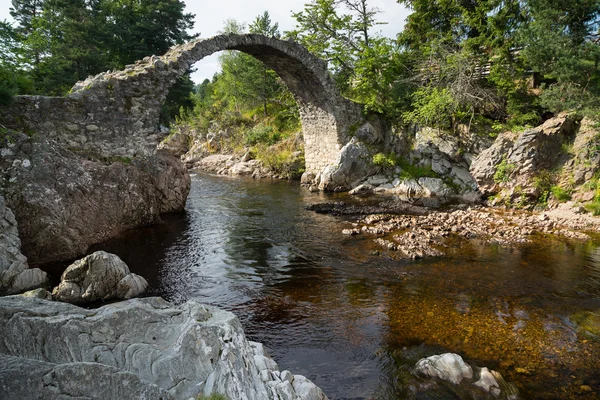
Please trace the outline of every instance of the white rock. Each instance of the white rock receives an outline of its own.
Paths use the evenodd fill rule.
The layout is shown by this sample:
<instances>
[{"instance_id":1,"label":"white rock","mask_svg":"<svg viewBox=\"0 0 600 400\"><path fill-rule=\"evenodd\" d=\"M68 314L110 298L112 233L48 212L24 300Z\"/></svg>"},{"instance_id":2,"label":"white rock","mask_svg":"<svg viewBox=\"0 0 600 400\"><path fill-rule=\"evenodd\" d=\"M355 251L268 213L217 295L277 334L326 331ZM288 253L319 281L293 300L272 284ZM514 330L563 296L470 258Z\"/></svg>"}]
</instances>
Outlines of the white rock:
<instances>
[{"instance_id":1,"label":"white rock","mask_svg":"<svg viewBox=\"0 0 600 400\"><path fill-rule=\"evenodd\" d=\"M435 377L456 384L460 384L464 378L472 379L473 375L473 371L471 367L463 361L462 357L456 354L450 353L445 353L441 355L435 355L419 360L415 367L415 372L431 377Z\"/></svg>"},{"instance_id":2,"label":"white rock","mask_svg":"<svg viewBox=\"0 0 600 400\"><path fill-rule=\"evenodd\" d=\"M479 387L485 391L491 393L495 396L499 396L501 392L500 385L496 380L494 376L486 366L480 370L480 379L473 384Z\"/></svg>"}]
</instances>

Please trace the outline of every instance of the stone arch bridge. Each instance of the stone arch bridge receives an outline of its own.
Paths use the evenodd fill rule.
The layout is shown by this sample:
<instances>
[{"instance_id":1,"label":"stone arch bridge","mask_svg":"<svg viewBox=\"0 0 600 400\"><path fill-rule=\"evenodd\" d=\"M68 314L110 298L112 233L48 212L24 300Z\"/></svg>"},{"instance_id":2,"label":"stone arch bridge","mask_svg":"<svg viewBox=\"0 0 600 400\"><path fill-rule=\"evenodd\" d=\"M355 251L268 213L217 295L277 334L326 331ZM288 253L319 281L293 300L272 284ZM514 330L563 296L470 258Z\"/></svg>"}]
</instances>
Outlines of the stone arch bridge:
<instances>
[{"instance_id":1,"label":"stone arch bridge","mask_svg":"<svg viewBox=\"0 0 600 400\"><path fill-rule=\"evenodd\" d=\"M238 50L254 56L279 75L294 95L299 106L305 144L306 171L316 175L325 167L334 163L342 147L349 141L349 131L355 129L363 120L360 106L342 97L336 89L325 62L312 55L302 46L294 42L253 34L238 35L228 34L194 41L171 48L165 55L147 57L119 71L105 72L77 83L65 97L19 96L9 110L0 111L0 116L8 127L35 132L52 137L67 148L81 150L105 157L152 153L164 134L159 128L160 110L172 85L196 62L213 53L224 50Z\"/></svg>"}]
</instances>

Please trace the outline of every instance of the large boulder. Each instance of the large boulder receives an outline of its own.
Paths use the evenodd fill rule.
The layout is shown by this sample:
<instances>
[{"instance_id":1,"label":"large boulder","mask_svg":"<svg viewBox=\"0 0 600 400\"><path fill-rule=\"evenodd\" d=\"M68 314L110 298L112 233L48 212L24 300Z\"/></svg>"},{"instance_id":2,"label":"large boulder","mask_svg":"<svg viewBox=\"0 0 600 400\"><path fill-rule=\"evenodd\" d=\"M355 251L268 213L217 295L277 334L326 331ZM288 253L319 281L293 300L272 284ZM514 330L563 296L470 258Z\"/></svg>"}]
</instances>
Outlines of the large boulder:
<instances>
[{"instance_id":1,"label":"large boulder","mask_svg":"<svg viewBox=\"0 0 600 400\"><path fill-rule=\"evenodd\" d=\"M57 300L77 304L116 299L130 299L143 293L149 285L144 278L130 272L128 267L118 256L102 251L98 251L73 263L63 272L60 284L53 291L53 297Z\"/></svg>"},{"instance_id":2,"label":"large boulder","mask_svg":"<svg viewBox=\"0 0 600 400\"><path fill-rule=\"evenodd\" d=\"M89 155L73 153L53 141L37 136L30 138L23 135L16 135L9 141L0 141L0 172L5 180L5 197L7 205L12 209L18 222L23 254L34 264L77 258L85 253L90 245L104 241L124 230L157 222L161 213L183 211L190 186L189 174L180 161L167 152L159 152L154 155L130 159L120 158L99 160Z\"/></svg>"},{"instance_id":3,"label":"large boulder","mask_svg":"<svg viewBox=\"0 0 600 400\"><path fill-rule=\"evenodd\" d=\"M66 393L78 398L99 398L101 393L104 399L159 399L163 390L168 392L169 398L186 400L202 394L221 393L232 399L263 400L267 399L322 400L326 399L322 391L306 378L279 369L278 365L266 354L262 345L247 341L239 320L232 313L191 301L176 307L159 298L135 299L88 310L70 304L17 296L0 297L0 353L0 398L27 400L31 398L64 399ZM15 379L18 368L23 369L23 378ZM43 396L31 391L43 387ZM119 376L123 379L116 384L115 376Z\"/></svg>"},{"instance_id":4,"label":"large boulder","mask_svg":"<svg viewBox=\"0 0 600 400\"><path fill-rule=\"evenodd\" d=\"M3 196L0 193L0 295L20 293L25 291L43 286L47 283L47 277L46 273L36 268L30 269L28 265L27 258L20 251L21 243L18 234L17 222L11 210L7 207Z\"/></svg>"},{"instance_id":5,"label":"large boulder","mask_svg":"<svg viewBox=\"0 0 600 400\"><path fill-rule=\"evenodd\" d=\"M354 137L344 146L343 146L335 163L324 168L322 172L316 178L317 185L320 190L333 191L346 191L358 186L364 179L376 173L379 168L373 164L373 153L366 145ZM306 182L310 178L302 177Z\"/></svg>"},{"instance_id":6,"label":"large boulder","mask_svg":"<svg viewBox=\"0 0 600 400\"><path fill-rule=\"evenodd\" d=\"M509 190L519 187L519 192L532 196L536 196L534 178L543 171L550 171L563 164L569 156L563 150L563 146L572 144L575 139L581 121L580 117L566 114L562 114L554 118L548 120L538 127L526 130L520 133L508 132L499 135L493 145L478 155L471 165L470 170L477 183L479 190L484 194L488 195L497 193L502 190Z\"/></svg>"}]
</instances>

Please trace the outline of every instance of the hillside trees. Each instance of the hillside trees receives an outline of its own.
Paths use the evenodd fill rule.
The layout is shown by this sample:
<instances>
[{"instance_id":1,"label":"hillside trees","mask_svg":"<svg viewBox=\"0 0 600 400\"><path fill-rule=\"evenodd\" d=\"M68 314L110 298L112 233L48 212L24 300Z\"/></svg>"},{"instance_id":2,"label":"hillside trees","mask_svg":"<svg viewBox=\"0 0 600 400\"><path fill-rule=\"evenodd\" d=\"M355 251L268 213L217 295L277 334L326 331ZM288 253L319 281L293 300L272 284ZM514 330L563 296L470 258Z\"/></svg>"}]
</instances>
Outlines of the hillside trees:
<instances>
[{"instance_id":1,"label":"hillside trees","mask_svg":"<svg viewBox=\"0 0 600 400\"><path fill-rule=\"evenodd\" d=\"M18 45L15 54L18 58L21 69L25 70L35 85L19 92L49 95L64 95L76 81L84 79L89 75L112 69L121 69L127 64L152 54L162 55L174 44L186 42L193 37L186 32L193 27L193 15L184 13L185 4L178 0L12 0L11 14L15 20L14 38ZM167 112L172 115L184 104L194 86L188 76L181 79L171 92L166 104Z\"/></svg>"},{"instance_id":2,"label":"hillside trees","mask_svg":"<svg viewBox=\"0 0 600 400\"><path fill-rule=\"evenodd\" d=\"M327 62L338 87L345 96L364 104L367 110L386 113L391 116L395 114L404 99L405 89L400 87L407 70L405 65L406 61L393 40L384 37L376 31L376 27L384 23L377 20L379 10L370 6L368 0L314 0L306 4L304 10L293 14L297 22L295 30L285 33L288 37L304 45L307 49Z\"/></svg>"},{"instance_id":3,"label":"hillside trees","mask_svg":"<svg viewBox=\"0 0 600 400\"><path fill-rule=\"evenodd\" d=\"M441 121L445 128L456 127L458 123L472 122L474 116L483 117L490 121L505 121L515 125L538 123L545 110L556 112L568 109L593 109L598 107L599 42L598 35L600 0L569 1L545 0L448 0L431 2L423 0L398 0L413 10L403 32L399 34L399 42L414 61L413 74L420 88L414 93L412 109L403 115L410 121L420 124L428 124L428 117L443 117L431 112L436 107L446 112ZM542 93L532 88L542 81Z\"/></svg>"}]
</instances>

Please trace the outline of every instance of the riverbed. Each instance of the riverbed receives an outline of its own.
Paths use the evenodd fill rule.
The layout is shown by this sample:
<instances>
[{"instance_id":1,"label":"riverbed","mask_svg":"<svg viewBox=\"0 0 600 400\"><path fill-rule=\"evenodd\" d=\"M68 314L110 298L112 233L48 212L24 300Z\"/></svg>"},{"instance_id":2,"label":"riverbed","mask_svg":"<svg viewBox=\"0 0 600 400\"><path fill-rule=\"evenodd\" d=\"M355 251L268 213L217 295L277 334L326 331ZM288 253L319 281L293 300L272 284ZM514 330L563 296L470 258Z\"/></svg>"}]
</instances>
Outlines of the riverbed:
<instances>
[{"instance_id":1,"label":"riverbed","mask_svg":"<svg viewBox=\"0 0 600 400\"><path fill-rule=\"evenodd\" d=\"M185 213L164 216L161 224L129 231L108 242L94 247L118 254L134 272L147 278L152 293L178 303L191 299L221 307L238 314L249 339L264 343L272 356L283 368L309 377L332 399L400 399L413 397L415 381L409 370L420 357L455 351L473 364L493 368L518 387L521 398L597 398L600 394L600 345L594 337L584 333L572 322L600 309L600 243L547 237L534 238L530 243L506 246L488 244L475 240L448 238L445 256L416 261L392 257L375 244L371 236L348 236L340 233L349 226L350 219L306 211L307 205L334 200L358 201L343 195L311 193L292 182L233 179L195 173ZM456 398L461 393L441 392L430 398Z\"/></svg>"}]
</instances>

